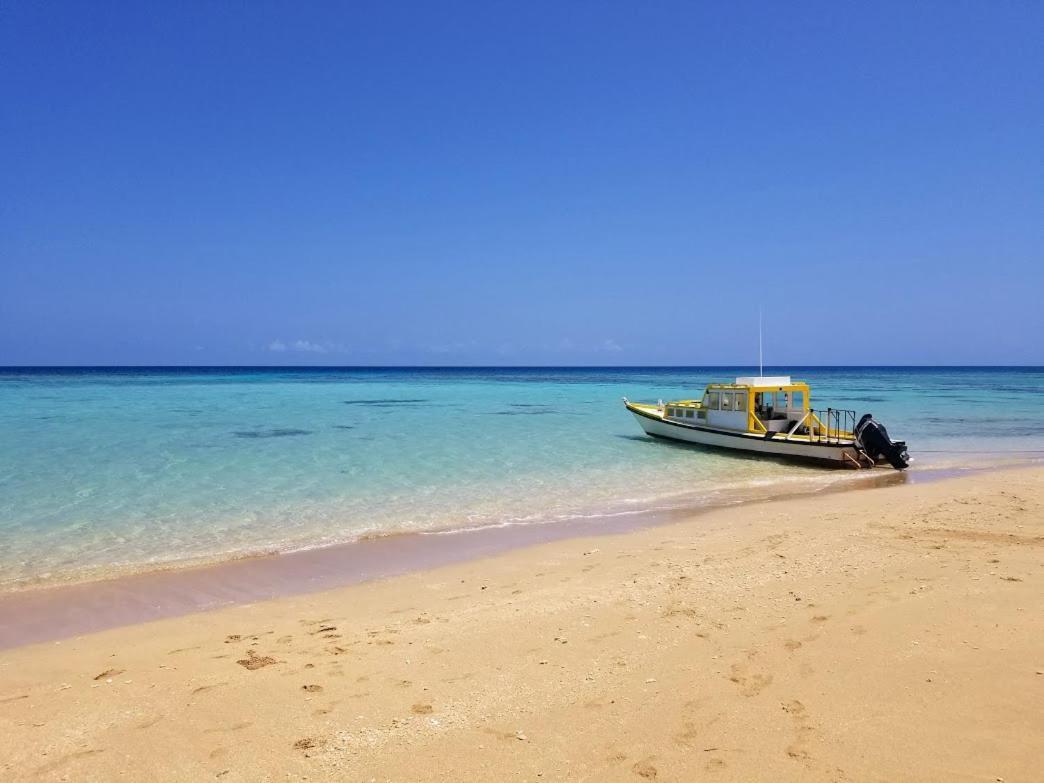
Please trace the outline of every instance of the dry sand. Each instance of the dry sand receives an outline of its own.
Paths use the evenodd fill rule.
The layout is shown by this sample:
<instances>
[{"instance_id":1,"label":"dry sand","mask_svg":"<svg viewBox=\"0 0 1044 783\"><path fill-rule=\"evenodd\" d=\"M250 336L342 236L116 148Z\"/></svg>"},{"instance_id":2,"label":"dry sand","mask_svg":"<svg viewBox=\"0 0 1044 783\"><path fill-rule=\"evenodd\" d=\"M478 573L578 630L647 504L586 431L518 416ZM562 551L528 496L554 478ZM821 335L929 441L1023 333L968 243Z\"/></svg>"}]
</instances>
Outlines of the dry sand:
<instances>
[{"instance_id":1,"label":"dry sand","mask_svg":"<svg viewBox=\"0 0 1044 783\"><path fill-rule=\"evenodd\" d=\"M187 616L0 652L0 780L13 780L643 781L1040 781L1044 765L1044 470L1034 468L944 481L762 503L711 512L680 523L616 536L556 542L481 560L325 592Z\"/></svg>"}]
</instances>

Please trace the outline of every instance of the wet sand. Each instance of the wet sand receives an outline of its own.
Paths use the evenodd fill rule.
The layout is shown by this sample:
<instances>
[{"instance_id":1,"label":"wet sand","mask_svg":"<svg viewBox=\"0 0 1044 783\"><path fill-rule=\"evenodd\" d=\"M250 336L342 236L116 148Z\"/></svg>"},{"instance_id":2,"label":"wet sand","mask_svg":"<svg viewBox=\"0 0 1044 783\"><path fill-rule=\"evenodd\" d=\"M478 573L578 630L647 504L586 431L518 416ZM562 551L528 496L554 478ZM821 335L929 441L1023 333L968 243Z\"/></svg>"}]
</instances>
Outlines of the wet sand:
<instances>
[{"instance_id":1,"label":"wet sand","mask_svg":"<svg viewBox=\"0 0 1044 783\"><path fill-rule=\"evenodd\" d=\"M557 541L351 586L150 622L0 652L0 776L6 780L618 780L1013 781L1038 779L1044 732L1044 470L1037 468L744 505L622 534Z\"/></svg>"}]
</instances>

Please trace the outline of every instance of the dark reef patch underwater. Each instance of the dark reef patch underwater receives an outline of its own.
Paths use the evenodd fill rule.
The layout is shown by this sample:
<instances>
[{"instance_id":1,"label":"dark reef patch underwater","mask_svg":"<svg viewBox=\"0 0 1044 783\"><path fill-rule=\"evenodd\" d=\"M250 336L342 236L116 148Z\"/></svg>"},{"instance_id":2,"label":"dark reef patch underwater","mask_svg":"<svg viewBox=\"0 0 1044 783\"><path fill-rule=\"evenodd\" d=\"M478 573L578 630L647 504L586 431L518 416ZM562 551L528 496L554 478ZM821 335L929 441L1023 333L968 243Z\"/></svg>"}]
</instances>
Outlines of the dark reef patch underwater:
<instances>
[{"instance_id":1,"label":"dark reef patch underwater","mask_svg":"<svg viewBox=\"0 0 1044 783\"><path fill-rule=\"evenodd\" d=\"M376 407L392 407L400 405L408 405L419 404L429 402L427 399L414 399L372 399L350 400L344 400L343 403L347 405L356 405Z\"/></svg>"}]
</instances>

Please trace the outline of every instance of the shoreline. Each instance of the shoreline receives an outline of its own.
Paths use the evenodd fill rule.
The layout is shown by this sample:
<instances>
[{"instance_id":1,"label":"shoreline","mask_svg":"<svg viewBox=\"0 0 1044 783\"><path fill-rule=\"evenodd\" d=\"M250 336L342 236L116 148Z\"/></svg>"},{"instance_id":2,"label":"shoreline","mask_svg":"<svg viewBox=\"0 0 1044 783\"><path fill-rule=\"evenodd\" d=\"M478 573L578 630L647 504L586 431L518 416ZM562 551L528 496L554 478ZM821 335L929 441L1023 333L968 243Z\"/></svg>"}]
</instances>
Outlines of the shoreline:
<instances>
[{"instance_id":1,"label":"shoreline","mask_svg":"<svg viewBox=\"0 0 1044 783\"><path fill-rule=\"evenodd\" d=\"M454 535L504 527L552 527L590 520L594 523L611 518L661 514L666 515L697 513L705 509L784 496L829 490L835 484L853 484L883 478L885 471L850 471L813 468L808 475L769 482L763 485L730 485L706 488L710 495L721 495L716 499L704 502L704 495L687 497L680 500L672 495L644 499L629 507L618 498L607 499L578 511L556 516L542 517L537 507L534 514L475 524L449 524L428 528L399 527L289 542L260 544L253 548L130 563L115 563L104 566L70 566L58 571L0 582L0 600L4 596L97 584L160 574L214 568L237 562L296 555L321 550L356 546L371 541L419 536ZM917 472L921 474L964 470L964 466L932 466ZM968 469L1003 469L1007 463L969 464Z\"/></svg>"},{"instance_id":2,"label":"shoreline","mask_svg":"<svg viewBox=\"0 0 1044 783\"><path fill-rule=\"evenodd\" d=\"M0 650L248 603L308 594L473 560L556 541L620 534L695 518L722 509L891 486L938 481L961 475L1030 468L1032 464L914 470L842 473L830 484L797 487L772 484L753 494L749 488L706 505L645 509L542 523L526 523L387 534L342 543L231 558L210 562L180 564L72 583L41 584L0 592Z\"/></svg>"},{"instance_id":3,"label":"shoreline","mask_svg":"<svg viewBox=\"0 0 1044 783\"><path fill-rule=\"evenodd\" d=\"M1044 659L1040 658L1044 623L1044 469L1037 467L880 488L860 493L836 492L728 507L629 532L555 541L344 587L158 620L0 652L0 773L11 780L206 779L245 781L277 779L571 781L962 781L1034 779L1044 747Z\"/></svg>"}]
</instances>

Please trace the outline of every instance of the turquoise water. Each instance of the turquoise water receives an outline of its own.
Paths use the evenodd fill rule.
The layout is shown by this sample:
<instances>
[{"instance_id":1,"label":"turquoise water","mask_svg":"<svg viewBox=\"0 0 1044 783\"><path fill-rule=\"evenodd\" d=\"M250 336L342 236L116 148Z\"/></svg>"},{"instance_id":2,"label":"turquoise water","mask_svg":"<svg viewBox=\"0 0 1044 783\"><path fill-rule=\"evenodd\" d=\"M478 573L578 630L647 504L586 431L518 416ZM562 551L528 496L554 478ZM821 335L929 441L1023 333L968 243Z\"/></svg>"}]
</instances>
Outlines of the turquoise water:
<instances>
[{"instance_id":1,"label":"turquoise water","mask_svg":"<svg viewBox=\"0 0 1044 783\"><path fill-rule=\"evenodd\" d=\"M544 523L656 508L675 508L734 501L756 491L815 487L849 479L854 474L767 462L647 439L619 401L623 394L636 401L698 396L705 384L752 372L740 367L639 369L330 369L0 370L0 590L48 581L89 578L172 563L205 561L349 541L365 536L491 525ZM813 383L813 405L871 411L910 446L916 469L1034 460L1044 457L1044 369L770 368Z\"/></svg>"}]
</instances>

